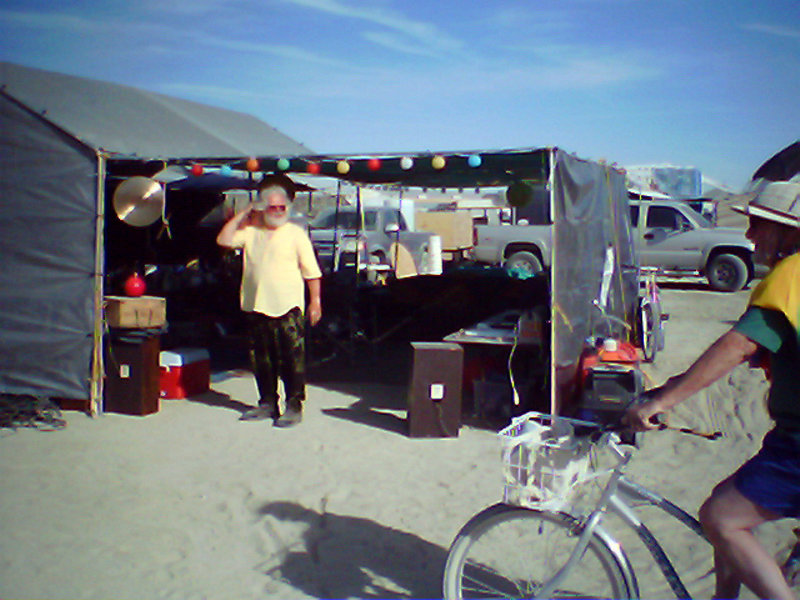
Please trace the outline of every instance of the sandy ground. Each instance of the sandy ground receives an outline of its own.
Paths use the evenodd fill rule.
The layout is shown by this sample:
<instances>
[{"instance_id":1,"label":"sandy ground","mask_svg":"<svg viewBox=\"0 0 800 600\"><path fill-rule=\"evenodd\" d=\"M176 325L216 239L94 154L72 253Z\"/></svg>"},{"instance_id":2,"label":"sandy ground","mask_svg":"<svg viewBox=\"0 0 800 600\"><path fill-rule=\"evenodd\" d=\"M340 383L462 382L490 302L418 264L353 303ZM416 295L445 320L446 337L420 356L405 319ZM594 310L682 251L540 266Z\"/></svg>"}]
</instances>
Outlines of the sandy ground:
<instances>
[{"instance_id":1,"label":"sandy ground","mask_svg":"<svg viewBox=\"0 0 800 600\"><path fill-rule=\"evenodd\" d=\"M64 413L69 426L58 432L4 431L0 439L0 598L333 598L438 597L447 548L460 527L472 514L502 497L498 441L491 430L465 426L457 439L410 439L405 433L407 367L377 360L361 378L334 372L309 385L306 418L297 429L279 430L264 422L239 422L239 413L257 399L252 377L242 372L215 373L210 393L193 399L164 401L160 412L144 418L110 414L93 419L76 412ZM639 479L694 513L714 485L754 451L768 425L762 401L766 386L760 374L741 366L728 378L679 408L674 420L708 429L721 428L727 437L714 443L671 431L649 434L631 469ZM723 295L685 284L664 288L663 301L671 317L667 324L667 348L647 370L655 384L686 365L742 313L749 292ZM695 594L709 595L710 550L700 541L683 537L676 523L647 512L647 522L672 551ZM646 597L670 597L662 578L635 542L626 542ZM769 548L778 554L790 543L790 522L761 531Z\"/></svg>"}]
</instances>

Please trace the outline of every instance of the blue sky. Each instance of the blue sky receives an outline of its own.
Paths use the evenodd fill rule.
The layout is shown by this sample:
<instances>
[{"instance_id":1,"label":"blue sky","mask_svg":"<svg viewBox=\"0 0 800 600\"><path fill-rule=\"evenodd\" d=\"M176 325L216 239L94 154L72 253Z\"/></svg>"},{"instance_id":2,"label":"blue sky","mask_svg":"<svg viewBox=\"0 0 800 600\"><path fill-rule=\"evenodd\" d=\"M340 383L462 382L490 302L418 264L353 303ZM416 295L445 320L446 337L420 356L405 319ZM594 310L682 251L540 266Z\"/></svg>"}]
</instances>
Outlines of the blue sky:
<instances>
[{"instance_id":1,"label":"blue sky","mask_svg":"<svg viewBox=\"0 0 800 600\"><path fill-rule=\"evenodd\" d=\"M679 0L579 0L470 2L466 0L210 0L68 1L6 0L0 9L0 59L24 65L117 82L254 114L319 153L342 153L458 150L556 146L583 157L626 165L666 163L700 168L705 175L739 191L765 159L800 137L800 4L797 0L727 1Z\"/></svg>"}]
</instances>

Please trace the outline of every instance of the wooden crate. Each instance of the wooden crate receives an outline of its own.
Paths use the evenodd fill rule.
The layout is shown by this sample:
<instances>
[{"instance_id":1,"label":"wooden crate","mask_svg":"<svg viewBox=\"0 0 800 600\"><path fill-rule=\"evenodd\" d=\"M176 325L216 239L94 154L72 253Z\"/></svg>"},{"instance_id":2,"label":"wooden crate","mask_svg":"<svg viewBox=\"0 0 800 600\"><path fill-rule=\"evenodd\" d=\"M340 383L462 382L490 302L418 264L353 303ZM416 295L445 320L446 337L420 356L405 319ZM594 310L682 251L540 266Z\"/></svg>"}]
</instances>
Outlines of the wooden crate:
<instances>
[{"instance_id":1,"label":"wooden crate","mask_svg":"<svg viewBox=\"0 0 800 600\"><path fill-rule=\"evenodd\" d=\"M161 327L166 323L166 299L162 297L150 296L131 297L123 296L105 296L105 314L108 325L115 328L142 328Z\"/></svg>"}]
</instances>

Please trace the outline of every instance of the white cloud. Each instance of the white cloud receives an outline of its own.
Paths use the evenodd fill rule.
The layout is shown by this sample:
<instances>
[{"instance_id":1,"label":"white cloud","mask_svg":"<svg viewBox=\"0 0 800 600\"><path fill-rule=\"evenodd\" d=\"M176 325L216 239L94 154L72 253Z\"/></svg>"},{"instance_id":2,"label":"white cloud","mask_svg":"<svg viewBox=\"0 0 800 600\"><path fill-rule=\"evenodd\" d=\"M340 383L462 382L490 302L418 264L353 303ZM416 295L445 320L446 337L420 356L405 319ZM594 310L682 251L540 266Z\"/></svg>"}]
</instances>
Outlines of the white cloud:
<instances>
[{"instance_id":1,"label":"white cloud","mask_svg":"<svg viewBox=\"0 0 800 600\"><path fill-rule=\"evenodd\" d=\"M395 35L389 32L381 31L369 31L362 34L363 38L373 43L401 53L419 56L436 57L440 57L441 53L425 45L416 44L413 40L404 39L400 36Z\"/></svg>"},{"instance_id":2,"label":"white cloud","mask_svg":"<svg viewBox=\"0 0 800 600\"><path fill-rule=\"evenodd\" d=\"M196 43L209 45L230 50L265 54L291 60L331 67L347 67L348 63L335 58L318 54L296 46L242 41L228 38L223 38L205 34L195 33L190 35Z\"/></svg>"},{"instance_id":3,"label":"white cloud","mask_svg":"<svg viewBox=\"0 0 800 600\"><path fill-rule=\"evenodd\" d=\"M376 7L350 6L336 0L285 0L290 3L341 17L365 21L374 25L379 25L392 30L396 33L407 37L411 42L408 46L404 46L395 44L395 49L407 48L415 46L427 48L431 53L439 52L452 53L459 52L464 46L462 41L452 36L433 24L408 18L401 14L384 7ZM386 46L386 38L377 38L373 36L371 40Z\"/></svg>"},{"instance_id":4,"label":"white cloud","mask_svg":"<svg viewBox=\"0 0 800 600\"><path fill-rule=\"evenodd\" d=\"M9 10L0 9L0 20L13 24L44 29L72 31L75 32L84 32L106 26L101 20L95 20L64 13L43 13Z\"/></svg>"},{"instance_id":5,"label":"white cloud","mask_svg":"<svg viewBox=\"0 0 800 600\"><path fill-rule=\"evenodd\" d=\"M800 39L800 29L777 25L773 25L761 23L748 23L742 28L749 30L776 36Z\"/></svg>"}]
</instances>

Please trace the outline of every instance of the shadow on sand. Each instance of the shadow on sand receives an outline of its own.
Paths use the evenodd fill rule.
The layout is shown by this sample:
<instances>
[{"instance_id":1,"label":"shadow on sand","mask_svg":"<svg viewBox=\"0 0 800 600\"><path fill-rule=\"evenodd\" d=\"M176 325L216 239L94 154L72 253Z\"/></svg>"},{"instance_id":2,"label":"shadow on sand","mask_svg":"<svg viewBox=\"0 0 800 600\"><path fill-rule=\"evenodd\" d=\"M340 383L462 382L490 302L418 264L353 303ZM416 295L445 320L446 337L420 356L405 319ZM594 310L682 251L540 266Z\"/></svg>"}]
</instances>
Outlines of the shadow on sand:
<instances>
[{"instance_id":1,"label":"shadow on sand","mask_svg":"<svg viewBox=\"0 0 800 600\"><path fill-rule=\"evenodd\" d=\"M353 347L353 352L341 351L331 358L321 362L309 361L308 383L355 397L359 399L347 406L324 409L324 414L407 436L408 430L405 415L407 404L407 391L411 372L412 348L408 342L384 342L379 344L361 344Z\"/></svg>"},{"instance_id":2,"label":"shadow on sand","mask_svg":"<svg viewBox=\"0 0 800 600\"><path fill-rule=\"evenodd\" d=\"M217 407L229 409L242 413L251 408L252 406L231 398L228 394L224 394L213 390L208 391L190 398L191 401L204 404L213 407Z\"/></svg>"},{"instance_id":3,"label":"shadow on sand","mask_svg":"<svg viewBox=\"0 0 800 600\"><path fill-rule=\"evenodd\" d=\"M266 574L316 598L441 598L441 580L448 550L415 535L382 525L368 519L334 514L326 511L324 498L319 512L293 502L281 501L268 503L256 509L276 552L262 564ZM278 532L288 524L301 524L303 528L301 545L293 540L287 544L285 537Z\"/></svg>"},{"instance_id":4,"label":"shadow on sand","mask_svg":"<svg viewBox=\"0 0 800 600\"><path fill-rule=\"evenodd\" d=\"M715 294L728 294L731 292L725 292L713 289L707 282L701 281L692 281L670 280L664 281L659 279L658 283L658 287L662 289L669 290L696 291L700 291ZM745 290L751 290L754 285L753 281L742 288Z\"/></svg>"}]
</instances>

